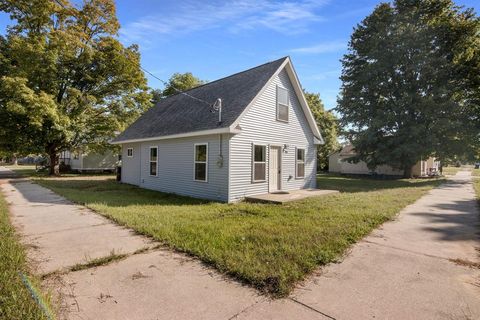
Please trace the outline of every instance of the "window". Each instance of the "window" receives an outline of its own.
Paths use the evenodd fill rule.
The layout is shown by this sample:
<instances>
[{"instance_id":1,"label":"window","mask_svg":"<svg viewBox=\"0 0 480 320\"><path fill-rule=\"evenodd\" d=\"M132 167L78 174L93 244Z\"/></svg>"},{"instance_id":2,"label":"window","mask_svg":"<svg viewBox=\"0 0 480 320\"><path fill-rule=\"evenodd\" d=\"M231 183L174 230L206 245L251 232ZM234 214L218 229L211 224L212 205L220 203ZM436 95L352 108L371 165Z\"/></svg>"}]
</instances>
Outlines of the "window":
<instances>
[{"instance_id":1,"label":"window","mask_svg":"<svg viewBox=\"0 0 480 320\"><path fill-rule=\"evenodd\" d=\"M253 162L252 166L253 170L252 178L253 182L261 182L266 180L266 146L262 145L253 145Z\"/></svg>"},{"instance_id":2,"label":"window","mask_svg":"<svg viewBox=\"0 0 480 320\"><path fill-rule=\"evenodd\" d=\"M297 148L296 151L296 178L304 178L305 174L305 149Z\"/></svg>"},{"instance_id":3,"label":"window","mask_svg":"<svg viewBox=\"0 0 480 320\"><path fill-rule=\"evenodd\" d=\"M208 168L208 145L206 144L195 144L194 155L194 180L196 181L200 181L207 182Z\"/></svg>"},{"instance_id":4,"label":"window","mask_svg":"<svg viewBox=\"0 0 480 320\"><path fill-rule=\"evenodd\" d=\"M277 86L277 120L282 121L288 122L289 111L288 94L288 90L284 88Z\"/></svg>"},{"instance_id":5,"label":"window","mask_svg":"<svg viewBox=\"0 0 480 320\"><path fill-rule=\"evenodd\" d=\"M128 148L127 151L127 157L133 157L133 148Z\"/></svg>"},{"instance_id":6,"label":"window","mask_svg":"<svg viewBox=\"0 0 480 320\"><path fill-rule=\"evenodd\" d=\"M150 175L153 176L157 176L157 172L158 154L158 148L156 147L150 147Z\"/></svg>"},{"instance_id":7,"label":"window","mask_svg":"<svg viewBox=\"0 0 480 320\"><path fill-rule=\"evenodd\" d=\"M73 158L74 160L78 160L79 158L79 152L74 152L73 154Z\"/></svg>"}]
</instances>

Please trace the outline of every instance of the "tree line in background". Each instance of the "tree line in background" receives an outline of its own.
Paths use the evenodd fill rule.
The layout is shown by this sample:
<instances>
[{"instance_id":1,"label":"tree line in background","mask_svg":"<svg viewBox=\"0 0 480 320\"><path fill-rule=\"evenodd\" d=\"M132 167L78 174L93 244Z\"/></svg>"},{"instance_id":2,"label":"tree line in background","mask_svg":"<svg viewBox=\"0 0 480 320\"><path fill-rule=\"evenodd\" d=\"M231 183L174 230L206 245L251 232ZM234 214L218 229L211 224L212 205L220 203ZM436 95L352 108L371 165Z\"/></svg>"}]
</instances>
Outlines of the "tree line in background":
<instances>
[{"instance_id":1,"label":"tree line in background","mask_svg":"<svg viewBox=\"0 0 480 320\"><path fill-rule=\"evenodd\" d=\"M140 68L140 54L137 46L124 47L117 38L119 25L116 15L114 2L109 0L87 0L79 7L66 0L0 0L0 10L9 14L15 24L9 27L5 36L0 36L0 149L14 153L44 153L50 158L50 174L58 174L58 153L63 150L70 150L86 145L96 148L106 147L107 141L151 106L146 79Z\"/></svg>"},{"instance_id":2,"label":"tree line in background","mask_svg":"<svg viewBox=\"0 0 480 320\"><path fill-rule=\"evenodd\" d=\"M480 156L480 22L473 10L458 8L451 0L398 0L391 3L381 3L355 28L349 43L349 51L342 60L342 86L336 109L339 119L330 111L325 110L319 94L305 92L305 96L326 143L318 149L318 170L328 169L328 155L339 148L338 136L353 144L358 155L350 161L365 161L370 169L385 163L403 170L406 177L411 177L411 167L422 158L434 156L445 162L461 160L468 161ZM42 153L50 156L50 174L58 173L58 152L86 146L95 150L108 148L107 141L126 127L141 114L164 98L207 82L189 73L174 73L162 90L148 88L140 64L140 54L137 46L124 47L116 37L119 27L113 0L86 0L80 8L67 0L0 0L0 10L9 14L16 23L9 27L5 36L0 36L0 156Z\"/></svg>"},{"instance_id":3,"label":"tree line in background","mask_svg":"<svg viewBox=\"0 0 480 320\"><path fill-rule=\"evenodd\" d=\"M403 170L405 177L411 177L413 166L422 158L434 156L444 162L455 160L473 160L478 154L480 142L480 19L472 10L458 7L451 0L397 0L390 3L382 3L355 28L349 43L349 53L343 57L342 88L336 109L341 116L340 123L346 131L346 136L354 145L357 155L352 161L365 161L370 169L385 163Z\"/></svg>"}]
</instances>

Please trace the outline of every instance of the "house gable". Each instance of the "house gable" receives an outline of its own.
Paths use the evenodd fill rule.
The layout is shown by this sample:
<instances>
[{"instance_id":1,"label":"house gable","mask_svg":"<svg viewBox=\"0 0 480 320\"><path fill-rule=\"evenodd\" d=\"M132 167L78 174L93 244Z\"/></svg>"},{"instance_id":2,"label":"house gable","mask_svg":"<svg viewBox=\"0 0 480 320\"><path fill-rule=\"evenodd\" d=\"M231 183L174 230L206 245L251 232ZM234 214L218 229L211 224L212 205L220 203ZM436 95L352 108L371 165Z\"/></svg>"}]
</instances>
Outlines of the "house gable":
<instances>
[{"instance_id":1,"label":"house gable","mask_svg":"<svg viewBox=\"0 0 480 320\"><path fill-rule=\"evenodd\" d=\"M323 144L324 141L316 122L306 100L296 73L289 57L287 57L280 67L276 71L265 85L257 94L255 97L230 127L231 131L238 128L241 122L244 117L256 103L260 97L264 94L265 90L270 87L273 80L279 77L280 73L284 72L284 77L287 76L289 80L289 85L286 85L290 88L289 93L290 97L294 93L307 121L312 133L317 139L315 144Z\"/></svg>"},{"instance_id":2,"label":"house gable","mask_svg":"<svg viewBox=\"0 0 480 320\"><path fill-rule=\"evenodd\" d=\"M252 161L253 145L263 145L267 147L267 169L268 165L270 147L276 146L281 147L281 190L290 190L315 187L316 161L316 155L315 136L301 103L301 98L297 94L294 81L288 71L288 67L284 66L284 68L279 70L241 117L236 125L242 131L238 134L233 135L230 140L230 150L231 158L229 172L229 201L235 201L250 195L270 192L268 178L262 182L252 181ZM277 120L277 86L288 90L289 102L289 118L287 122ZM296 178L296 152L297 148L305 149L305 178Z\"/></svg>"}]
</instances>

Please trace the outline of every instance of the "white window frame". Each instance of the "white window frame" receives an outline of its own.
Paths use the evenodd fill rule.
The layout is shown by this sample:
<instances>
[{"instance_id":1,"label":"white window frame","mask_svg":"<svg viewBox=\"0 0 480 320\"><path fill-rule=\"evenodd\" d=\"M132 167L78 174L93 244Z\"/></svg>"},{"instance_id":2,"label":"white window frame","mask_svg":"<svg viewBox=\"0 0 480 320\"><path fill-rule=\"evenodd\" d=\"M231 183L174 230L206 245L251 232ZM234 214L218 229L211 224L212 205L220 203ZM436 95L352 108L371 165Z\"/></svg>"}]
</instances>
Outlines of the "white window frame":
<instances>
[{"instance_id":1,"label":"white window frame","mask_svg":"<svg viewBox=\"0 0 480 320\"><path fill-rule=\"evenodd\" d=\"M127 157L131 158L132 156L133 158L133 148L127 148ZM129 154L130 152L131 150L131 154ZM158 157L158 154L157 155Z\"/></svg>"},{"instance_id":2,"label":"white window frame","mask_svg":"<svg viewBox=\"0 0 480 320\"><path fill-rule=\"evenodd\" d=\"M206 183L208 182L208 159L209 161L208 150L209 148L208 143L204 142L206 143L195 143L194 145L193 174L193 180L197 182L201 182ZM195 175L196 165L198 163L205 163L205 168L206 166L205 173L205 180L200 180L196 179L196 173ZM196 150L197 146L202 146L202 145L206 146L206 160L204 161L197 161L196 158Z\"/></svg>"},{"instance_id":3,"label":"white window frame","mask_svg":"<svg viewBox=\"0 0 480 320\"><path fill-rule=\"evenodd\" d=\"M149 158L148 156L149 162L149 176L154 177L158 177L158 158L159 160L158 146L150 146L149 149ZM151 151L152 149L156 149L156 161L153 161L151 159ZM153 175L151 173L151 164L154 162L155 162L155 169L156 167L155 173L157 174Z\"/></svg>"},{"instance_id":4,"label":"white window frame","mask_svg":"<svg viewBox=\"0 0 480 320\"><path fill-rule=\"evenodd\" d=\"M262 183L267 181L267 146L266 144L252 143L252 162L251 160L252 174L251 179L252 183ZM261 180L255 180L255 163L264 163L265 179ZM255 148L256 146L260 146L264 148L264 161L255 161Z\"/></svg>"},{"instance_id":5,"label":"white window frame","mask_svg":"<svg viewBox=\"0 0 480 320\"><path fill-rule=\"evenodd\" d=\"M289 121L289 90L280 86L277 85L276 88L276 120L282 122L288 123ZM279 90L285 90L287 94L287 105L282 104L280 103L278 98L279 96ZM279 117L279 107L280 105L288 107L287 108L287 120L281 119Z\"/></svg>"},{"instance_id":6,"label":"white window frame","mask_svg":"<svg viewBox=\"0 0 480 320\"><path fill-rule=\"evenodd\" d=\"M302 147L296 147L295 150L295 175L296 179L305 179L305 164L306 152L306 148ZM298 171L298 165L299 163L303 163L304 168L304 172L303 176L299 176ZM298 150L303 150L303 162L298 160Z\"/></svg>"}]
</instances>

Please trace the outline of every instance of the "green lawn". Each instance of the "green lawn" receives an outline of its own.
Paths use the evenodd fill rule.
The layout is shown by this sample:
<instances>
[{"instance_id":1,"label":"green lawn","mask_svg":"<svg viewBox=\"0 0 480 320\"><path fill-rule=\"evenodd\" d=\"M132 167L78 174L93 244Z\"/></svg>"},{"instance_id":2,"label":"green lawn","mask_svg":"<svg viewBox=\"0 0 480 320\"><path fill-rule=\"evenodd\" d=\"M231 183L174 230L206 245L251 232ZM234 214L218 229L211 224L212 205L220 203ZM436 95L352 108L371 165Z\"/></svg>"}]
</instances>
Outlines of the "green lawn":
<instances>
[{"instance_id":1,"label":"green lawn","mask_svg":"<svg viewBox=\"0 0 480 320\"><path fill-rule=\"evenodd\" d=\"M23 177L40 178L50 178L48 174L48 170L38 171L37 173L35 165L5 165L5 167L14 171L18 174ZM73 172L71 173L62 173L60 177L69 177L92 176L113 176L116 174L112 173L97 172L93 172L81 173ZM57 178L57 176L52 176L51 178Z\"/></svg>"},{"instance_id":2,"label":"green lawn","mask_svg":"<svg viewBox=\"0 0 480 320\"><path fill-rule=\"evenodd\" d=\"M38 180L39 183L72 200L87 206L123 225L129 226L139 232L153 237L171 248L194 255L222 272L231 275L264 291L277 296L283 296L289 293L295 283L319 266L339 259L348 247L366 235L379 225L395 216L400 210L420 197L443 180L380 180L358 179L325 175L319 177L319 188L338 189L344 192L339 194L309 199L282 205L239 203L235 204L224 204L171 195L117 183L112 180L101 181L69 180Z\"/></svg>"},{"instance_id":3,"label":"green lawn","mask_svg":"<svg viewBox=\"0 0 480 320\"><path fill-rule=\"evenodd\" d=\"M475 177L480 177L480 169L473 169L472 171L472 175Z\"/></svg>"},{"instance_id":4,"label":"green lawn","mask_svg":"<svg viewBox=\"0 0 480 320\"><path fill-rule=\"evenodd\" d=\"M443 167L442 170L443 174L446 175L455 175L458 171L465 170L464 168L460 167Z\"/></svg>"},{"instance_id":5,"label":"green lawn","mask_svg":"<svg viewBox=\"0 0 480 320\"><path fill-rule=\"evenodd\" d=\"M47 319L47 317L35 301L22 279L23 274L29 282L36 288L38 288L39 281L30 275L27 264L24 247L19 243L19 239L10 223L7 204L0 193L0 319L22 320L29 319L33 320L40 319ZM43 301L47 297L41 294L38 289L34 290L41 296Z\"/></svg>"}]
</instances>

